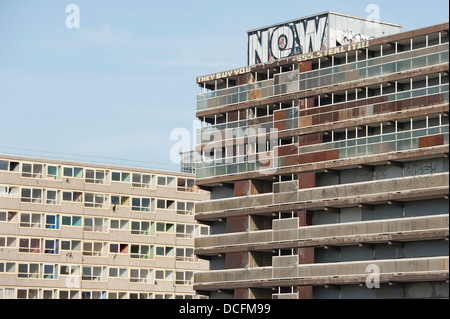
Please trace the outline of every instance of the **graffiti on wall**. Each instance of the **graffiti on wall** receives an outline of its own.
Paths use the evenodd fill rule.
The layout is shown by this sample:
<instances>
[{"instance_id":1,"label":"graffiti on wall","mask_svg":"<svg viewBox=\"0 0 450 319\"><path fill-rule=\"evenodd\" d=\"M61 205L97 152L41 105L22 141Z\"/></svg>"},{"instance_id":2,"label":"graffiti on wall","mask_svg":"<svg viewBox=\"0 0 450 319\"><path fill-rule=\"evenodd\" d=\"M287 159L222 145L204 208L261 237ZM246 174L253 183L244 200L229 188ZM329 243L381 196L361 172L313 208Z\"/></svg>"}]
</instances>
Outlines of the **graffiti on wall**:
<instances>
[{"instance_id":1,"label":"graffiti on wall","mask_svg":"<svg viewBox=\"0 0 450 319\"><path fill-rule=\"evenodd\" d=\"M309 18L291 22L254 31L248 32L248 65L252 65L262 63L274 61L283 58L323 50L328 48L328 36L327 32L328 26L328 14Z\"/></svg>"},{"instance_id":2,"label":"graffiti on wall","mask_svg":"<svg viewBox=\"0 0 450 319\"><path fill-rule=\"evenodd\" d=\"M347 45L360 42L370 40L375 38L372 36L365 36L359 33L356 33L350 30L345 30L341 32L340 36L337 37L337 42L338 40L340 45Z\"/></svg>"}]
</instances>

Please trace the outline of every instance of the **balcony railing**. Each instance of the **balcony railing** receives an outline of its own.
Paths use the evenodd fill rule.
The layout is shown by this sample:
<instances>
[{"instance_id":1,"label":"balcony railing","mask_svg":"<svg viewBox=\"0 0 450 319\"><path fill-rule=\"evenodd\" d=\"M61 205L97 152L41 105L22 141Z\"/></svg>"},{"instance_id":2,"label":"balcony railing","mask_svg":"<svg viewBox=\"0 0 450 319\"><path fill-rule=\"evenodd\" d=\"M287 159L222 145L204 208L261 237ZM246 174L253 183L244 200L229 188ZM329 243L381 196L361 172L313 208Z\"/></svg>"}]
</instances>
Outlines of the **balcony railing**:
<instances>
[{"instance_id":1,"label":"balcony railing","mask_svg":"<svg viewBox=\"0 0 450 319\"><path fill-rule=\"evenodd\" d=\"M286 167L316 162L379 154L417 149L427 147L421 144L424 138L434 136L441 141L435 145L428 146L449 145L449 124L439 126L371 136L299 147L297 154L284 156L277 156L276 151L266 152L248 155L231 157L208 161L201 162L196 164L196 178L200 179L252 172L271 173L275 173L277 169L287 168Z\"/></svg>"},{"instance_id":2,"label":"balcony railing","mask_svg":"<svg viewBox=\"0 0 450 319\"><path fill-rule=\"evenodd\" d=\"M277 127L278 133L292 129L319 126L327 122L333 122L341 120L345 112L345 118L363 117L390 111L400 111L401 106L394 109L386 108L389 103L410 100L412 105L408 109L415 106L418 107L424 106L415 102L422 97L427 97L432 103L424 103L428 105L449 103L449 84L441 85L399 92L341 103L330 104L301 110L297 107L285 109L286 113L286 119L275 121L273 115L258 118L242 120L203 127L196 130L196 141L197 145L204 145L211 142L211 137L216 137L219 132L220 141L225 141L237 138L248 137L259 134L258 129L262 129L266 132ZM280 123L288 121L292 124L286 126L285 130L280 129ZM358 106L348 107L351 103L358 104ZM372 102L378 99L382 100L382 102ZM352 117L347 115L352 113ZM318 117L318 121L314 120Z\"/></svg>"},{"instance_id":3,"label":"balcony railing","mask_svg":"<svg viewBox=\"0 0 450 319\"><path fill-rule=\"evenodd\" d=\"M447 43L429 47L371 59L307 72L299 74L297 70L277 75L278 81L271 79L259 82L203 93L197 95L197 111L246 102L252 100L262 99L295 92L310 90L352 81L357 81L369 78L431 66L449 62L449 45Z\"/></svg>"}]
</instances>

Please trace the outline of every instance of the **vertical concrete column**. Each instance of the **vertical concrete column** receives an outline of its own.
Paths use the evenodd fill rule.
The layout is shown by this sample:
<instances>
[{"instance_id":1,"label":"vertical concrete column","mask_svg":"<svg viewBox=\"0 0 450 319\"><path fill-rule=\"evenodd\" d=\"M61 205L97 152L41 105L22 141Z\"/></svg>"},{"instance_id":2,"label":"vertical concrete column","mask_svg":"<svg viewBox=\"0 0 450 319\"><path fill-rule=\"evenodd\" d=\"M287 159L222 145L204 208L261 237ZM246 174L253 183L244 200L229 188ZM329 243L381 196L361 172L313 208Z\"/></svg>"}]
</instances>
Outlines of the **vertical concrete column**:
<instances>
[{"instance_id":1,"label":"vertical concrete column","mask_svg":"<svg viewBox=\"0 0 450 319\"><path fill-rule=\"evenodd\" d=\"M307 248L298 248L299 256L299 264L309 264L314 263L314 247L309 247ZM296 212L299 219L299 227L303 227L312 225L312 216L308 215L306 210L300 210ZM299 295L299 299L313 299L313 286L298 286L297 289Z\"/></svg>"}]
</instances>

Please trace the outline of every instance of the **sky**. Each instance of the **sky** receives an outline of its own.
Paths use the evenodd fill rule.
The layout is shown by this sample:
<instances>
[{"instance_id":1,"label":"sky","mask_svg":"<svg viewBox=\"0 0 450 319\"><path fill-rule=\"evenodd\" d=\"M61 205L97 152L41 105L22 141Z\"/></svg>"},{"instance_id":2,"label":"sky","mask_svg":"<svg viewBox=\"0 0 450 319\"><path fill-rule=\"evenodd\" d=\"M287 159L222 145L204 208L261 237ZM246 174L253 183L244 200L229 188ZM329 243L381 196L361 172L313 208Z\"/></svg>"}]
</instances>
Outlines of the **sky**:
<instances>
[{"instance_id":1,"label":"sky","mask_svg":"<svg viewBox=\"0 0 450 319\"><path fill-rule=\"evenodd\" d=\"M230 0L226 1L186 0L0 0L0 153L33 154L37 151L44 157L72 154L85 158L101 158L100 162L109 163L109 159L119 159L149 163L148 167L167 170L178 170L178 164L173 162L170 155L179 140L171 139L171 135L178 127L190 132L191 148L196 106L196 94L201 92L195 82L197 76L243 67L247 64L247 31L265 26L327 11L333 11L367 18L366 6L376 4L380 9L380 20L402 25L402 32L448 22L449 3L445 0L348 1L324 0L313 1L293 0L274 1L260 0ZM68 28L65 21L72 12L66 12L66 7L73 3L79 7L79 28Z\"/></svg>"}]
</instances>

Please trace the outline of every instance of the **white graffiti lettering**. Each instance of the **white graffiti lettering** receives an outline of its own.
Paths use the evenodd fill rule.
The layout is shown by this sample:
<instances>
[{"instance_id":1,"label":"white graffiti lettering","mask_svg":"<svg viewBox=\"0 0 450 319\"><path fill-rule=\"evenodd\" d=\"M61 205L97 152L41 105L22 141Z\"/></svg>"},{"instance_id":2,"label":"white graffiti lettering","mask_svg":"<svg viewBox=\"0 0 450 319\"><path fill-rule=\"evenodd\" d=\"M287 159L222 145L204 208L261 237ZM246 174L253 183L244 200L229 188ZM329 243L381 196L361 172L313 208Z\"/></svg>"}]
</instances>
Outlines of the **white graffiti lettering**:
<instances>
[{"instance_id":1,"label":"white graffiti lettering","mask_svg":"<svg viewBox=\"0 0 450 319\"><path fill-rule=\"evenodd\" d=\"M287 57L321 50L328 47L325 40L327 37L328 15L319 16L300 20L264 29L249 32L248 37L248 65L252 65L262 63L273 61Z\"/></svg>"}]
</instances>

